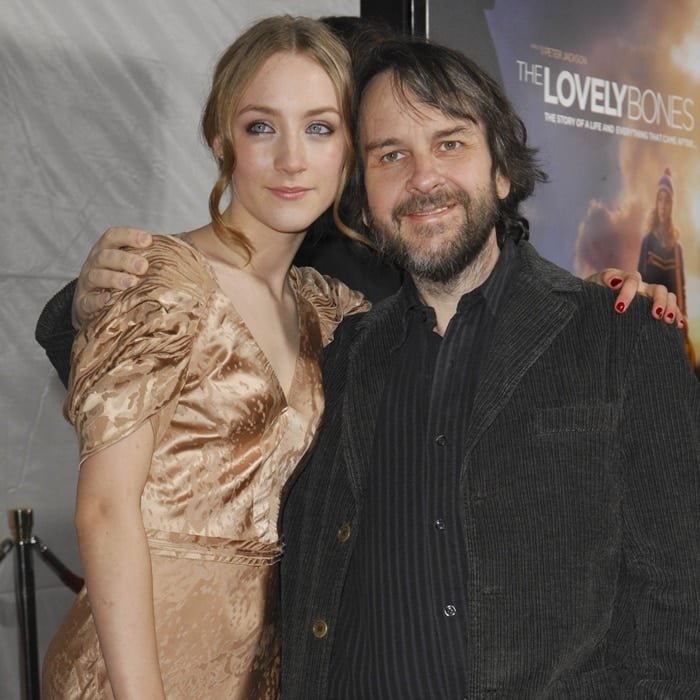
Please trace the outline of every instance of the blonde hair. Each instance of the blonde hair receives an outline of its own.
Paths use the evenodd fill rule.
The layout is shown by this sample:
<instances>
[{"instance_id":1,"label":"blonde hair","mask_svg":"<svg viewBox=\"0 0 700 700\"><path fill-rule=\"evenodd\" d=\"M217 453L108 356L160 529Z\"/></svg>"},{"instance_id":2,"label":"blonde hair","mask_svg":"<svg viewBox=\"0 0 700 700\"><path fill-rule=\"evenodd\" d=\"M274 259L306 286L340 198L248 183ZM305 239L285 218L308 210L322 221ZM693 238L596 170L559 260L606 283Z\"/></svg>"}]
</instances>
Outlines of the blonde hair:
<instances>
[{"instance_id":1,"label":"blonde hair","mask_svg":"<svg viewBox=\"0 0 700 700\"><path fill-rule=\"evenodd\" d=\"M204 108L201 124L203 136L218 159L218 176L209 196L209 209L215 233L239 246L245 253L249 261L254 248L245 233L232 228L224 222L220 209L221 199L230 186L236 164L236 156L232 124L243 93L265 61L273 55L286 52L302 54L317 63L327 74L334 86L343 120L342 127L347 149L347 155L332 208L335 223L343 233L354 239L364 242L365 238L342 222L339 215L339 206L342 193L354 163L354 153L350 125L353 89L350 57L342 42L321 22L310 18L281 15L266 18L254 24L246 31L223 53L215 68L210 93Z\"/></svg>"},{"instance_id":2,"label":"blonde hair","mask_svg":"<svg viewBox=\"0 0 700 700\"><path fill-rule=\"evenodd\" d=\"M673 222L673 217L670 213L667 229L662 227L658 212L658 200L661 192L665 191L671 199L672 204L674 198L668 189L658 188L656 194L654 207L650 211L648 215L647 226L649 232L655 235L664 246L668 248L676 244L680 238L680 234Z\"/></svg>"}]
</instances>

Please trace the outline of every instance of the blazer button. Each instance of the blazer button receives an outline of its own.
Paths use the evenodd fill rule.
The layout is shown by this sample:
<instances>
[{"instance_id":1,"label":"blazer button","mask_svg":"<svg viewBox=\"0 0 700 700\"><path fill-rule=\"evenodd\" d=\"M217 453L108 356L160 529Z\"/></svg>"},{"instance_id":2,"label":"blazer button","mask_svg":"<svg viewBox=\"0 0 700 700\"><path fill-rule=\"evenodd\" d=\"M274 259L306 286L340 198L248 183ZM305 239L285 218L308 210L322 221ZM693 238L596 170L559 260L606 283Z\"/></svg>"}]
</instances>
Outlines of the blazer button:
<instances>
[{"instance_id":1,"label":"blazer button","mask_svg":"<svg viewBox=\"0 0 700 700\"><path fill-rule=\"evenodd\" d=\"M339 528L337 534L337 540L341 543L345 543L350 538L351 534L351 526L347 523L342 523Z\"/></svg>"},{"instance_id":2,"label":"blazer button","mask_svg":"<svg viewBox=\"0 0 700 700\"><path fill-rule=\"evenodd\" d=\"M328 632L328 626L326 621L322 619L318 619L314 621L312 628L313 635L317 638L320 639L324 638Z\"/></svg>"}]
</instances>

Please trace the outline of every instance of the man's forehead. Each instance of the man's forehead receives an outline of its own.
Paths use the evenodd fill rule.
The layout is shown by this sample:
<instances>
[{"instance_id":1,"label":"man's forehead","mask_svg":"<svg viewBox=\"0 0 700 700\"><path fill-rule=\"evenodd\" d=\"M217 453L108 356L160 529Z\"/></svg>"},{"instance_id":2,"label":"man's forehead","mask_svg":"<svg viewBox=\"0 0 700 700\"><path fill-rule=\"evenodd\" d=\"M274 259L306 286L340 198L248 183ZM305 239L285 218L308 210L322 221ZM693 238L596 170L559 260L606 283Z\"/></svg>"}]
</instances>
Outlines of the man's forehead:
<instances>
[{"instance_id":1,"label":"man's forehead","mask_svg":"<svg viewBox=\"0 0 700 700\"><path fill-rule=\"evenodd\" d=\"M396 81L393 75L385 72L374 77L370 82L361 97L359 107L359 117L362 122L374 121L372 117L379 116L379 112L383 112L385 116L400 115L421 124L425 124L429 122L443 123L447 122L467 124L474 126L481 126L473 110L469 109L464 105L460 105L456 97L450 100L451 111L444 110L428 102L420 96L408 85Z\"/></svg>"},{"instance_id":2,"label":"man's forehead","mask_svg":"<svg viewBox=\"0 0 700 700\"><path fill-rule=\"evenodd\" d=\"M378 81L370 84L370 89L366 90L361 100L359 112L360 122L360 135L363 149L376 146L377 142L402 140L403 132L410 133L417 126L421 133L438 136L455 131L483 131L482 127L471 115L458 115L450 114L433 105L427 103L407 87L399 90L393 85Z\"/></svg>"},{"instance_id":3,"label":"man's forehead","mask_svg":"<svg viewBox=\"0 0 700 700\"><path fill-rule=\"evenodd\" d=\"M390 110L405 111L408 107L412 112L424 107L430 108L409 86L397 82L394 76L386 71L376 76L369 82L360 99L359 110L361 117L382 106Z\"/></svg>"}]
</instances>

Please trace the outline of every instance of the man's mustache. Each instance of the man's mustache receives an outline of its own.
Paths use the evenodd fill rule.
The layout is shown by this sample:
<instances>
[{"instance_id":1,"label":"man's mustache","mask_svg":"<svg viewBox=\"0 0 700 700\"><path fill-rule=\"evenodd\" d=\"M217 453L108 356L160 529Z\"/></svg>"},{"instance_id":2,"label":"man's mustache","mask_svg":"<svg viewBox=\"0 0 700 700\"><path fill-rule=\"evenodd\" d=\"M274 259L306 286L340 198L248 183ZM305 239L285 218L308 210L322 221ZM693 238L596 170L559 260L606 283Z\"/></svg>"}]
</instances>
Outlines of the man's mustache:
<instances>
[{"instance_id":1,"label":"man's mustache","mask_svg":"<svg viewBox=\"0 0 700 700\"><path fill-rule=\"evenodd\" d=\"M469 205L470 199L468 194L462 190L442 190L442 191L430 194L416 194L408 197L396 205L392 211L392 219L399 225L401 217L414 214L425 210L438 208L457 204L463 206L467 211Z\"/></svg>"}]
</instances>

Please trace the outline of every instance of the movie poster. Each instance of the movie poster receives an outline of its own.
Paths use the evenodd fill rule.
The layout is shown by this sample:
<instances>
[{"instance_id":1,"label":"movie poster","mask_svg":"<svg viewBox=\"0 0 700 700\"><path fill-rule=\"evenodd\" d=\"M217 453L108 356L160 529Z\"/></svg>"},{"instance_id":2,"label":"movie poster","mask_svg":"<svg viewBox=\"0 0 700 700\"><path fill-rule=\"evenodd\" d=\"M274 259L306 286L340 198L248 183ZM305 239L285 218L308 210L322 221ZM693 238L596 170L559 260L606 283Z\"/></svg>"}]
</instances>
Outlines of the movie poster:
<instances>
[{"instance_id":1,"label":"movie poster","mask_svg":"<svg viewBox=\"0 0 700 700\"><path fill-rule=\"evenodd\" d=\"M455 0L440 8L430 5L430 38L460 48L480 63L501 82L526 123L531 143L539 148L541 160L552 181L540 187L526 208L533 242L543 254L582 277L608 266L640 271L647 282L661 282L677 294L689 320L688 353L700 362L700 47L700 4L695 0L678 0L672 4L649 0L590 1L586 2L535 0Z\"/></svg>"}]
</instances>

